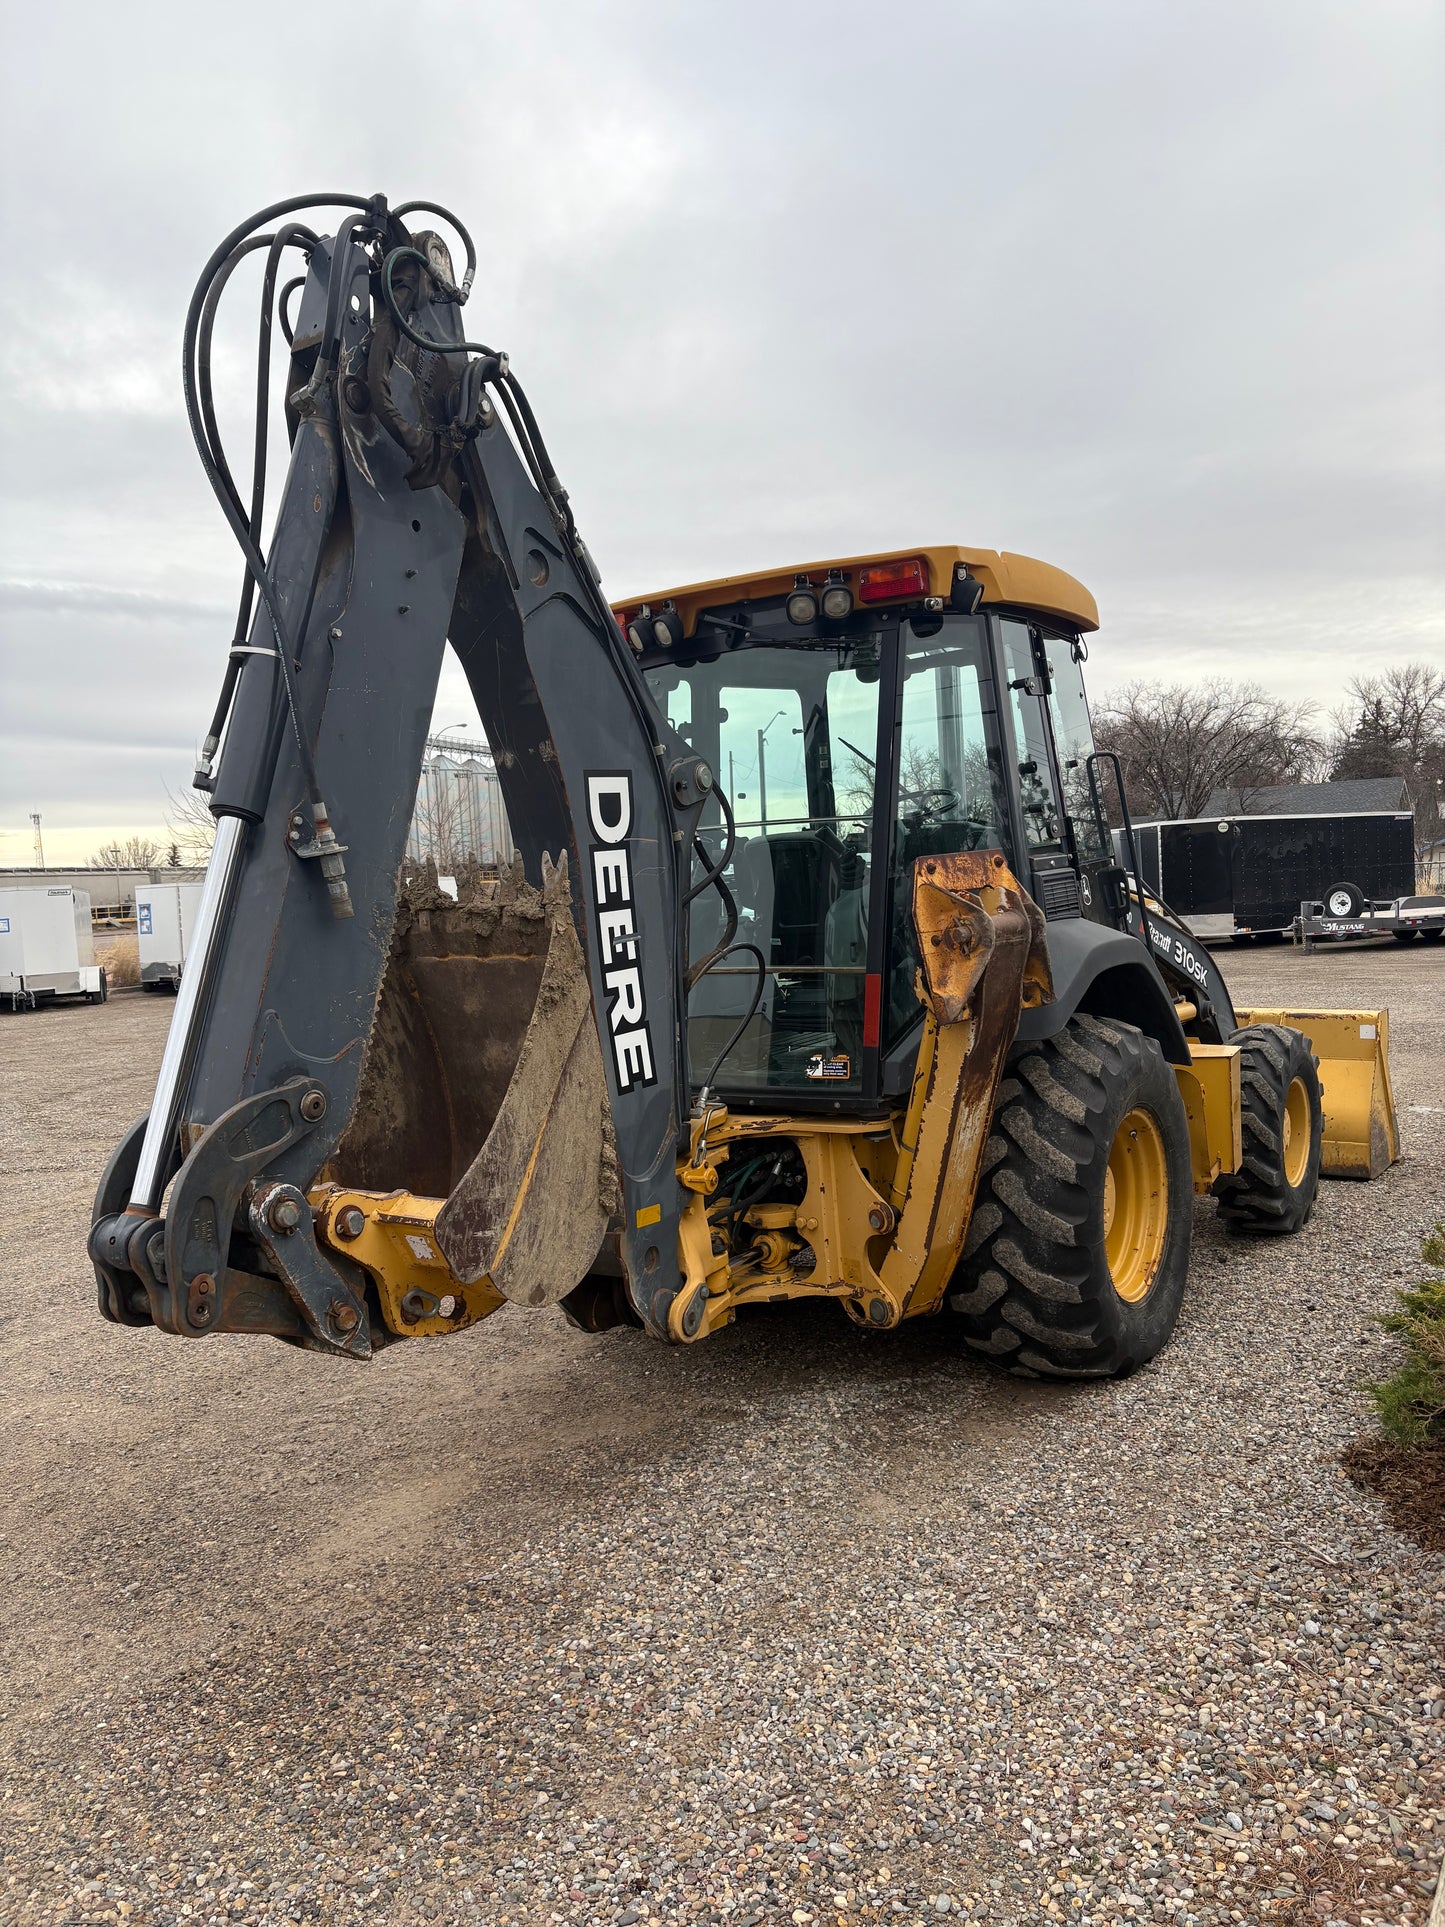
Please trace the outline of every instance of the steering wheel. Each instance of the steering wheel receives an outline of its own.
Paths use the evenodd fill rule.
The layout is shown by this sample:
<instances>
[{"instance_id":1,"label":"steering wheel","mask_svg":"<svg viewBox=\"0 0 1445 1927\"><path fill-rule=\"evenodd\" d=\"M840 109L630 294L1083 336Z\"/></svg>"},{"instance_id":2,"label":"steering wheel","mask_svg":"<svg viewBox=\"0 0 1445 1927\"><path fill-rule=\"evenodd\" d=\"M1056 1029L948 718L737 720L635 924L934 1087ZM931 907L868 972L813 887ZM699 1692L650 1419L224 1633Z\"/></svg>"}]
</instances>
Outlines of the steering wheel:
<instances>
[{"instance_id":1,"label":"steering wheel","mask_svg":"<svg viewBox=\"0 0 1445 1927\"><path fill-rule=\"evenodd\" d=\"M917 810L923 821L932 820L942 816L959 802L958 792L945 786L926 787L914 790L900 787L900 801L905 802Z\"/></svg>"}]
</instances>

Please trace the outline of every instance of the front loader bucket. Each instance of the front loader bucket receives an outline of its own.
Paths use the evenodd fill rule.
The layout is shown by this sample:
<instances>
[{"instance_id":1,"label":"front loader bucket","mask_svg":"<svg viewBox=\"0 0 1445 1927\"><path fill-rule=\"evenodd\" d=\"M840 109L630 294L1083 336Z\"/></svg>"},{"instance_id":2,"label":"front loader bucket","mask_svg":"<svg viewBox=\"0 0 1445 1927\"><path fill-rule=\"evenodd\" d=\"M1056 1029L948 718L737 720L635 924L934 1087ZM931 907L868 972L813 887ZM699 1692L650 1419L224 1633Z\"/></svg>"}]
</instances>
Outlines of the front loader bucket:
<instances>
[{"instance_id":1,"label":"front loader bucket","mask_svg":"<svg viewBox=\"0 0 1445 1927\"><path fill-rule=\"evenodd\" d=\"M1322 1176L1368 1180L1378 1177L1399 1157L1399 1138L1388 1065L1388 1011L1318 1011L1254 1010L1237 1013L1241 1025L1274 1024L1297 1029L1307 1037L1318 1061L1323 1103L1323 1137Z\"/></svg>"},{"instance_id":2,"label":"front loader bucket","mask_svg":"<svg viewBox=\"0 0 1445 1927\"><path fill-rule=\"evenodd\" d=\"M545 860L542 890L527 885L519 867L496 883L483 882L454 902L426 878L404 890L353 1116L326 1177L354 1190L394 1190L447 1199L435 1221L435 1241L455 1278L467 1285L486 1278L505 1299L534 1306L559 1300L590 1270L616 1206L616 1170L609 1106L585 959L571 918L565 854L554 872Z\"/></svg>"}]
</instances>

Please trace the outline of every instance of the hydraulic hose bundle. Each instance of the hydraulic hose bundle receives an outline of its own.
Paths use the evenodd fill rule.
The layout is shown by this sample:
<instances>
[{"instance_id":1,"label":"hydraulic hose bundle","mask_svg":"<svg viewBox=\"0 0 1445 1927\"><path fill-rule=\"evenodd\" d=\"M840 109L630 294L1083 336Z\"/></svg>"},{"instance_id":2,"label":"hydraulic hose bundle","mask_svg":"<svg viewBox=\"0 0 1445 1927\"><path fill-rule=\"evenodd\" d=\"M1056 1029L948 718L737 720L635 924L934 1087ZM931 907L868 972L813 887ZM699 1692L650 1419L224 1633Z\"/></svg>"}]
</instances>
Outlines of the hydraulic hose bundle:
<instances>
[{"instance_id":1,"label":"hydraulic hose bundle","mask_svg":"<svg viewBox=\"0 0 1445 1927\"><path fill-rule=\"evenodd\" d=\"M299 854L319 856L335 917L352 915L342 854L322 796L307 729L300 713L295 679L297 650L259 544L264 516L270 362L279 266L286 249L300 248L309 262L319 236L301 221L288 220L273 233L257 233L268 221L329 206L354 210L338 227L332 259L339 260L354 236L392 247L388 260L411 250L402 216L425 209L448 221L463 238L468 263L461 285L447 291L460 306L466 300L476 273L476 253L470 235L454 214L430 202L415 201L389 212L384 198L323 194L276 202L233 230L214 252L200 276L187 313L183 349L183 384L188 417L205 474L244 556L245 570L227 668L195 774L195 788L209 792L213 786L213 764L247 655L275 655L314 824L314 839L297 847ZM263 248L267 250L260 309L250 504L244 504L222 447L212 388L212 342L216 312L229 279L242 259ZM316 403L336 376L344 276L331 276L324 337L304 398ZM275 649L246 641L258 588L269 619ZM281 290L282 327L289 344L293 333L284 313L286 296L305 281L299 276ZM409 336L435 352L437 346L407 330Z\"/></svg>"}]
</instances>

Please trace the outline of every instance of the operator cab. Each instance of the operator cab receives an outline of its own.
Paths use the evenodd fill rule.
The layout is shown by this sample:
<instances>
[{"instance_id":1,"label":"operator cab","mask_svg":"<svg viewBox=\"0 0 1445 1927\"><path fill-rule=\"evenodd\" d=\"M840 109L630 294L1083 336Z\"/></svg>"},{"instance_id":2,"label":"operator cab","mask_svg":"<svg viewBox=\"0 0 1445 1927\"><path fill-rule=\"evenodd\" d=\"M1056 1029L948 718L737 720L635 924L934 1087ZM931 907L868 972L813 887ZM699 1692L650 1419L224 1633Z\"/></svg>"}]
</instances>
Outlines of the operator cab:
<instances>
[{"instance_id":1,"label":"operator cab","mask_svg":"<svg viewBox=\"0 0 1445 1927\"><path fill-rule=\"evenodd\" d=\"M756 1010L711 1081L736 1109L776 1104L856 1111L889 1105L909 1089L923 1012L914 992L915 939L910 907L914 861L956 851L999 848L1049 918L1114 917L1094 879L1114 866L1110 836L1087 761L1094 747L1080 669L1084 634L1098 626L1093 597L1069 575L1030 558L949 547L839 561L692 586L617 607L659 710L712 770L734 813L736 841L723 877L739 909L735 944L756 946L767 966ZM755 999L758 959L742 948L723 958L696 984L689 1002L689 1061L699 1085ZM704 958L726 933L725 910L716 889L703 889L692 902L688 956ZM721 808L713 802L703 816L702 841L713 864L727 845Z\"/></svg>"}]
</instances>

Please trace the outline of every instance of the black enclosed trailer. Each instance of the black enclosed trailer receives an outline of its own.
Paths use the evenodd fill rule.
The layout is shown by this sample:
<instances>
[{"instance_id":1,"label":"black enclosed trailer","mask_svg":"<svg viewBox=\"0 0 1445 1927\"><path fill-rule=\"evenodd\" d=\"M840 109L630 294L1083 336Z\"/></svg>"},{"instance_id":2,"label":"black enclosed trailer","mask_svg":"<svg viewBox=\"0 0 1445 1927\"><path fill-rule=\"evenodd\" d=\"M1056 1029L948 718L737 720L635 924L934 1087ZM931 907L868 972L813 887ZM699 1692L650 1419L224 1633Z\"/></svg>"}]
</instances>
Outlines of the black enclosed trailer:
<instances>
[{"instance_id":1,"label":"black enclosed trailer","mask_svg":"<svg viewBox=\"0 0 1445 1927\"><path fill-rule=\"evenodd\" d=\"M1148 822L1134 826L1138 860L1144 880L1203 938L1288 934L1308 902L1337 913L1343 904L1354 921L1378 911L1377 930L1393 928L1395 910L1415 891L1414 819L1399 787L1390 779L1379 782L1282 786L1282 792L1262 791L1243 809L1227 794L1209 799L1226 807L1192 820ZM1402 807L1356 809L1320 807L1336 791L1398 794ZM1277 797L1307 805L1290 811L1258 806Z\"/></svg>"}]
</instances>

